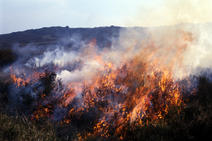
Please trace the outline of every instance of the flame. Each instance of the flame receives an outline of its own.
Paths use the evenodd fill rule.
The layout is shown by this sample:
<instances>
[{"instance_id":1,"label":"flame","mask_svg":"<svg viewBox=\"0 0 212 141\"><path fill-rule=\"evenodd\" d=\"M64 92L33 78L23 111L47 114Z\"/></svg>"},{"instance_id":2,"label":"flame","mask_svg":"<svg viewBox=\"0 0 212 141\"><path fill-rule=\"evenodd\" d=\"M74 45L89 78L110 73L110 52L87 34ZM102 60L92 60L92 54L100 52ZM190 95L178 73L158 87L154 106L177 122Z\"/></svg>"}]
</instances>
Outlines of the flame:
<instances>
[{"instance_id":1,"label":"flame","mask_svg":"<svg viewBox=\"0 0 212 141\"><path fill-rule=\"evenodd\" d=\"M80 82L71 82L66 85L66 90L61 93L62 97L58 97L57 103L53 103L51 104L55 106L48 105L44 106L41 104L33 114L34 119L38 119L46 116L49 117L53 114L53 107L57 107L57 104L61 107L66 108L73 104L74 99L80 99L78 104L72 107L64 118L63 123L69 124L73 123L71 118L74 114L79 113L87 112L92 109L95 109L95 112L100 115L93 126L93 131L86 134L85 138L92 135L98 135L108 137L111 135L110 130L115 128L115 134L120 136L121 141L124 137L123 132L128 125L144 126L150 122L156 122L165 117L172 106L180 107L183 103L181 92L178 82L176 80L174 72L178 69L184 70L183 65L183 53L189 46L189 44L193 39L190 33L179 31L179 37L166 45L161 50L161 46L157 46L154 41L150 41L143 46L132 58L128 59L123 58L123 62L118 66L112 62L105 60L102 54L97 52L95 47L96 45L96 41L92 40L88 48L84 50L83 54L91 54L93 61L97 63L101 66L96 72L92 79L88 81L86 79ZM38 80L33 77L29 79L18 78L12 73L11 77L18 86L25 86L31 80ZM43 94L42 98L45 99L47 95ZM80 140L83 136L79 134Z\"/></svg>"},{"instance_id":2,"label":"flame","mask_svg":"<svg viewBox=\"0 0 212 141\"><path fill-rule=\"evenodd\" d=\"M10 76L12 80L17 86L18 87L22 86L26 86L27 83L29 83L30 79L26 79L26 80L22 78L16 77L16 75L15 74L11 74Z\"/></svg>"},{"instance_id":3,"label":"flame","mask_svg":"<svg viewBox=\"0 0 212 141\"><path fill-rule=\"evenodd\" d=\"M26 76L26 74L24 73L20 75L22 76L18 76L14 73L12 68L11 67L11 71L10 78L12 79L13 83L15 83L17 87L25 86L30 83L30 82L35 83L39 80L38 79L45 76L45 72L38 72L34 71L30 76Z\"/></svg>"}]
</instances>

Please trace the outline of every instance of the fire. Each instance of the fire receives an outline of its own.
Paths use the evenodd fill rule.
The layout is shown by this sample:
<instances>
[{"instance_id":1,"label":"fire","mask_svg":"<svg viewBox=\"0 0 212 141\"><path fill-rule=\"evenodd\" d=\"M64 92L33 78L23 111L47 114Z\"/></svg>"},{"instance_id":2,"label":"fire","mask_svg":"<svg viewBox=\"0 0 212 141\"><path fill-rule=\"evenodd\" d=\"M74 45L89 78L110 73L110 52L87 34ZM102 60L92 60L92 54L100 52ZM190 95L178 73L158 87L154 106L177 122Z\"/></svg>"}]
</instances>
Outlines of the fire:
<instances>
[{"instance_id":1,"label":"fire","mask_svg":"<svg viewBox=\"0 0 212 141\"><path fill-rule=\"evenodd\" d=\"M114 63L109 61L105 61L103 55L97 52L94 46L96 46L96 41L92 40L88 48L84 50L83 54L88 53L92 56L92 61L96 63L100 66L90 81L86 79L79 82L70 82L60 93L56 100L51 103L47 101L47 104L41 103L33 114L34 119L38 119L44 117L52 117L54 112L54 108L57 107L69 109L67 113L63 118L63 123L72 124L72 118L76 115L78 119L84 113L92 111L97 115L97 119L94 120L93 128L93 132L88 132L85 138L92 135L97 135L105 137L109 137L111 135L111 131L113 128L116 135L120 135L120 139L124 139L124 130L129 125L143 126L152 122L156 122L164 118L172 107L181 107L183 103L180 87L176 80L174 72L178 69L183 69L183 54L192 39L191 33L181 32L180 33L179 37L166 45L161 49L162 45L158 46L152 40L140 48L143 48L137 51L136 55L128 59L123 58L123 62L118 66ZM26 79L18 78L12 73L11 77L18 87L24 86L32 80L38 80L37 76L42 77L46 75L37 75ZM44 101L49 97L48 94L42 94L40 98Z\"/></svg>"},{"instance_id":2,"label":"fire","mask_svg":"<svg viewBox=\"0 0 212 141\"><path fill-rule=\"evenodd\" d=\"M102 136L106 137L110 136L109 129L116 129L115 133L120 134L126 125L131 124L136 124L141 126L145 124L150 120L156 121L162 119L169 112L169 107L176 106L180 106L182 102L180 91L178 84L174 80L172 74L167 71L162 72L154 69L151 73L146 72L146 65L142 64L136 59L130 63L117 70L111 70L110 65L106 65L105 72L101 77L95 77L95 83L92 83L90 87L88 84L87 88L83 94L84 109L82 111L93 107L97 108L104 116L96 124L93 128L94 132L93 134Z\"/></svg>"},{"instance_id":3,"label":"fire","mask_svg":"<svg viewBox=\"0 0 212 141\"><path fill-rule=\"evenodd\" d=\"M30 79L26 79L25 81L25 79L16 77L16 75L12 74L10 76L13 81L17 86L17 87L24 86L28 83L29 83Z\"/></svg>"},{"instance_id":4,"label":"fire","mask_svg":"<svg viewBox=\"0 0 212 141\"><path fill-rule=\"evenodd\" d=\"M11 72L10 77L14 83L15 83L17 87L25 86L31 82L33 83L37 82L39 78L45 76L45 72L33 72L30 76L26 76L26 74L24 73L20 75L22 76L16 76L15 73L14 73L12 68L11 67Z\"/></svg>"}]
</instances>

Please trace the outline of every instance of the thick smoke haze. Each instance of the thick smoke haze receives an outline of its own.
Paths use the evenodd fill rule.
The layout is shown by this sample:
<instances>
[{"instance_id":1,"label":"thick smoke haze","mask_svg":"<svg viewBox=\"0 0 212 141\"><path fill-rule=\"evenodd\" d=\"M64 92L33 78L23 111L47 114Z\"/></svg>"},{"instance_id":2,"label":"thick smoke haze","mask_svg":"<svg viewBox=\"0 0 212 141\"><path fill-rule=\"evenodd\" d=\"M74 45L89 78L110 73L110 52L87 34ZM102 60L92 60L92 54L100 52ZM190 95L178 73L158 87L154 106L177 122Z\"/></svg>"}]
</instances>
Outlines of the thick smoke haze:
<instances>
[{"instance_id":1,"label":"thick smoke haze","mask_svg":"<svg viewBox=\"0 0 212 141\"><path fill-rule=\"evenodd\" d=\"M78 50L74 49L66 49L62 45L58 45L53 48L50 47L41 55L30 58L26 65L33 64L36 68L47 66L52 64L57 67L56 71L58 80L60 78L65 85L74 82L92 82L93 77L104 71L105 65L110 64L114 70L120 68L131 60L137 57L146 63L153 64L156 69L167 70L175 76L176 80L183 79L191 75L197 75L203 69L207 69L212 67L210 62L212 61L211 55L211 42L210 40L212 27L208 24L200 25L187 25L183 25L155 28L147 28L143 29L137 28L123 28L120 32L119 40L114 39L111 48L99 48L96 43L95 39L87 43L84 42L79 38L70 37L62 40L66 42L71 41L81 47Z\"/></svg>"},{"instance_id":2,"label":"thick smoke haze","mask_svg":"<svg viewBox=\"0 0 212 141\"><path fill-rule=\"evenodd\" d=\"M142 26L156 26L173 25L185 23L191 23L195 24L200 23L205 23L212 22L212 14L211 16L212 10L211 8L212 2L211 0L162 0L158 0L160 1L156 1L157 6L150 5L143 7L140 8L140 12L138 12L136 17L132 21L131 25L135 24Z\"/></svg>"}]
</instances>

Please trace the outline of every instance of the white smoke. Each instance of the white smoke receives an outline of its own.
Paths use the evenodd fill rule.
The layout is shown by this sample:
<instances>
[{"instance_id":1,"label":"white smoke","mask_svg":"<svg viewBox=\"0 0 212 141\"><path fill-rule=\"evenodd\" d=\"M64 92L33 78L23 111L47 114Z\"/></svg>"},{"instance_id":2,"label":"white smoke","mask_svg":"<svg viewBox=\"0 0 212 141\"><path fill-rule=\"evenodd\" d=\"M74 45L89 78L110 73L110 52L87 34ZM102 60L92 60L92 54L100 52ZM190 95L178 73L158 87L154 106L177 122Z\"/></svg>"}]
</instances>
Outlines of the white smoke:
<instances>
[{"instance_id":1,"label":"white smoke","mask_svg":"<svg viewBox=\"0 0 212 141\"><path fill-rule=\"evenodd\" d=\"M58 47L54 50L44 52L43 57L36 57L33 59L37 67L41 67L49 64L53 64L57 66L62 69L57 70L57 75L58 79L61 79L64 84L68 84L72 82L91 82L92 78L96 76L104 70L105 64L109 63L113 64L113 69L120 68L124 64L136 56L138 56L148 63L157 62L155 67L157 67L161 69L165 67L170 68L172 67L171 71L177 79L182 79L190 75L194 75L198 73L200 68L204 69L212 67L212 46L211 48L212 27L209 23L205 25L181 25L168 27L152 28L123 28L120 33L120 36L118 40L114 40L111 48L100 49L96 44L85 43L79 40L75 41L77 43L81 45L81 48L77 50L67 50L62 47ZM81 66L72 70L65 69L64 67L75 64L73 63L81 63ZM153 55L149 57L152 53Z\"/></svg>"},{"instance_id":2,"label":"white smoke","mask_svg":"<svg viewBox=\"0 0 212 141\"><path fill-rule=\"evenodd\" d=\"M195 73L195 69L198 68L212 68L212 39L211 41L212 35L212 26L209 24L205 24L203 25L199 25L193 33L196 37L196 39L194 43L186 50L185 55L185 60L184 60L186 65L190 65L192 68L194 72L192 73Z\"/></svg>"},{"instance_id":3,"label":"white smoke","mask_svg":"<svg viewBox=\"0 0 212 141\"><path fill-rule=\"evenodd\" d=\"M37 67L41 67L47 64L53 63L53 64L61 66L64 66L71 62L73 63L74 62L78 60L79 60L78 52L74 51L67 52L62 48L56 48L55 50L51 51L44 52L43 57L41 59L37 57L34 58L35 64Z\"/></svg>"}]
</instances>

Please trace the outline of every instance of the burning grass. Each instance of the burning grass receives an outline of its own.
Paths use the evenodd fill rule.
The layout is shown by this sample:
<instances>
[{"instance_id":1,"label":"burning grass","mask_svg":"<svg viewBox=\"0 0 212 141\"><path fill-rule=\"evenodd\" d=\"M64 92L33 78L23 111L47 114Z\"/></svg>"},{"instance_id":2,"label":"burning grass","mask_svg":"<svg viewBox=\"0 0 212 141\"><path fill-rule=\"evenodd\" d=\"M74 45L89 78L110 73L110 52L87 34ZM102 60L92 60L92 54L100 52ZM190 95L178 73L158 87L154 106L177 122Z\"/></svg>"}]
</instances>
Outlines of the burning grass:
<instances>
[{"instance_id":1,"label":"burning grass","mask_svg":"<svg viewBox=\"0 0 212 141\"><path fill-rule=\"evenodd\" d=\"M60 66L61 60L53 58L53 64L45 64L45 58L39 62L37 61L39 65L31 68L24 67L20 69L20 67L10 69L10 79L2 91L2 99L11 104L15 101L16 106L6 106L3 111L19 111L29 119L39 125L48 121L54 124L54 133L60 140L166 140L189 139L199 138L195 134L197 125L203 130L209 130L211 123L210 105L212 100L210 94L212 85L209 80L189 75L183 62L184 58L184 53L194 39L191 34L187 32L179 31L176 38L171 36L169 41L162 39L161 43L156 45L155 40L144 41L143 45L134 42L122 50L104 49L99 52L94 39L84 49L79 51L73 60L67 62L67 59ZM75 68L69 67L77 62L81 64ZM201 97L202 93L208 96L208 100ZM193 80L196 80L198 87L193 86ZM209 135L207 132L199 135ZM122 54L122 58L115 56ZM52 53L45 53L51 56ZM114 60L114 56L119 59ZM198 117L198 113L203 115ZM19 97L14 98L14 95ZM207 102L204 106L204 101Z\"/></svg>"},{"instance_id":2,"label":"burning grass","mask_svg":"<svg viewBox=\"0 0 212 141\"><path fill-rule=\"evenodd\" d=\"M0 130L0 134L1 140L38 140L36 139L45 140L81 140L128 140L168 140L166 141L175 140L192 140L211 139L212 137L210 131L212 128L212 113L211 115L212 99L211 95L212 91L212 83L205 77L198 77L198 85L194 95L190 93L189 97L185 96L183 97L184 105L179 111L179 107L175 106L169 107L168 113L164 117L159 119L155 121L150 118L143 118L143 121L149 121L147 122L143 122L142 126L139 124L128 122L121 124L122 126L121 132L117 132L115 126L112 122L119 119L119 118L114 119L111 123L105 122L103 118L100 123L97 121L98 117L101 117L101 112L97 113L96 109L91 108L88 110L75 111L71 108L68 118L62 122L49 121L49 118L39 118L39 120L35 120L31 121L31 118L26 116L9 116L1 113L0 118L1 127ZM107 131L103 137L101 133L105 133L106 129ZM5 102L3 97L0 102ZM109 134L111 136L105 136ZM4 104L8 104L7 102Z\"/></svg>"},{"instance_id":3,"label":"burning grass","mask_svg":"<svg viewBox=\"0 0 212 141\"><path fill-rule=\"evenodd\" d=\"M34 91L38 92L38 97L34 103L34 107L32 111L31 118L38 121L49 118L52 120L58 120L62 124L70 124L76 128L81 129L83 131L77 134L81 139L87 139L93 136L99 136L103 138L110 138L111 136L115 136L121 140L127 137L128 129L130 126L134 131L134 128L143 127L150 125L157 125L161 120L165 118L171 109L174 108L177 112L179 114L183 105L182 96L180 93L180 89L179 84L172 79L172 75L168 72L155 71L150 73L147 73L145 69L147 68L144 64L137 60L136 60L114 71L111 65L105 65L105 70L93 79L93 83L84 83L80 97L76 94L75 89L69 88L65 90L61 84L59 86L60 81L56 81L55 73L46 72L44 75L40 75L40 78L35 83L34 79L30 81L24 81L24 83L19 83L19 78L11 77L18 87L26 87L39 82L43 87L40 91L36 91L40 88L36 87L35 86ZM59 120L55 114L58 110L62 110L65 112ZM63 95L57 96L54 94L59 91Z\"/></svg>"}]
</instances>

